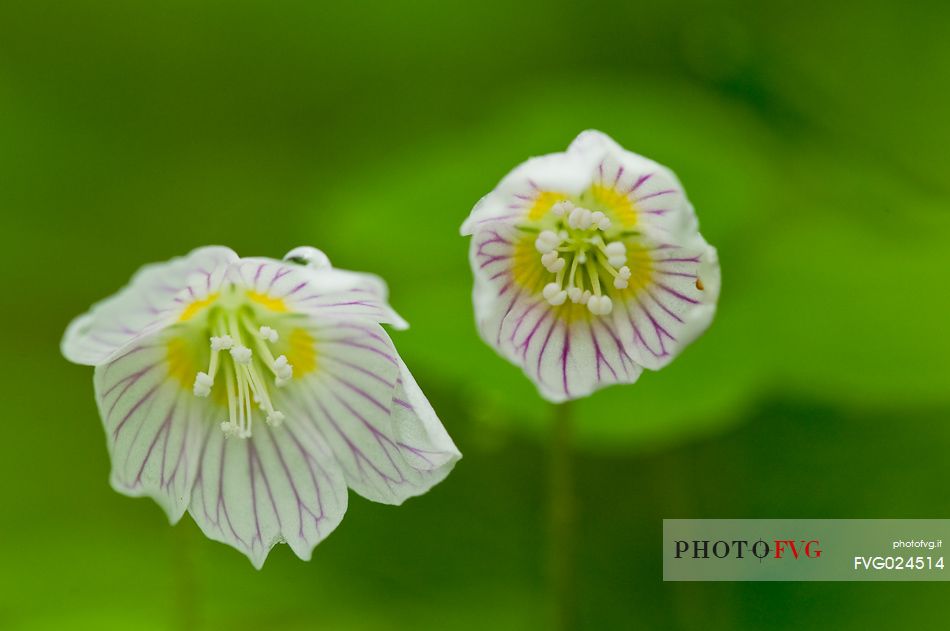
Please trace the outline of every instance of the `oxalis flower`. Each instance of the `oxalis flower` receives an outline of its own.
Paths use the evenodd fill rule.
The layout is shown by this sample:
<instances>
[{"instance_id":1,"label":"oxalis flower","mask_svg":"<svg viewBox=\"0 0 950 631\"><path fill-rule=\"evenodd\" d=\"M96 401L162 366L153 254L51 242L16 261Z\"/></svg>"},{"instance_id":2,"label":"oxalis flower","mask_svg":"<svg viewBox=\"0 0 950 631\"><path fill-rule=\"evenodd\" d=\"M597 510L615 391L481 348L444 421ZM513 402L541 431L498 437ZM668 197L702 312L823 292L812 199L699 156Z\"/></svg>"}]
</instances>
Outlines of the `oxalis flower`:
<instances>
[{"instance_id":1,"label":"oxalis flower","mask_svg":"<svg viewBox=\"0 0 950 631\"><path fill-rule=\"evenodd\" d=\"M717 253L699 234L697 218L677 178L669 169L624 149L599 131L588 131L579 135L565 152L530 159L513 170L477 204L461 228L462 235L472 235L470 257L475 277L474 304L478 328L484 340L525 372L546 399L556 402L581 397L610 384L635 382L644 368L660 369L710 325L721 285Z\"/></svg>"},{"instance_id":2,"label":"oxalis flower","mask_svg":"<svg viewBox=\"0 0 950 631\"><path fill-rule=\"evenodd\" d=\"M263 258L241 258L225 247L204 247L166 263L146 266L135 275L129 285L69 324L61 350L70 361L95 366L94 387L112 461L111 484L122 494L155 498L175 524L187 510L207 536L240 549L259 569L274 544L285 541L300 558L309 560L313 548L338 525L347 507L347 486L370 500L394 505L426 491L449 473L460 454L379 323L405 329L406 323L387 305L385 284L375 276L332 269L322 251L299 247L281 261Z\"/></svg>"}]
</instances>

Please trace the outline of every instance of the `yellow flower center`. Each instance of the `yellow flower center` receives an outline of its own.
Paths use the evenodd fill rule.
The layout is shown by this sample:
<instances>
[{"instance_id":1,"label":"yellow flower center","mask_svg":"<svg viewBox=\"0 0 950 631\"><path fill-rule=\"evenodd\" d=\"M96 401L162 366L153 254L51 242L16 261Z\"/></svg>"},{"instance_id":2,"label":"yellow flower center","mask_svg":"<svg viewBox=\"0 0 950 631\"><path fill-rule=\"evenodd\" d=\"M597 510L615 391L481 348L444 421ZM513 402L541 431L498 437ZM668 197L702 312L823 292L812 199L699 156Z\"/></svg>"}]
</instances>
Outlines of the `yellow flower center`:
<instances>
[{"instance_id":1,"label":"yellow flower center","mask_svg":"<svg viewBox=\"0 0 950 631\"><path fill-rule=\"evenodd\" d=\"M171 376L198 397L210 397L228 408L228 420L220 424L226 436L251 437L253 420L259 417L272 426L279 426L286 416L273 405L272 388L280 388L317 368L317 361L314 338L299 322L281 299L231 286L221 292L193 302L184 309L167 345L169 370ZM207 362L207 370L199 371L197 367Z\"/></svg>"},{"instance_id":2,"label":"yellow flower center","mask_svg":"<svg viewBox=\"0 0 950 631\"><path fill-rule=\"evenodd\" d=\"M627 247L622 239L630 232L616 226L603 211L592 211L565 199L551 205L545 228L540 231L534 243L542 264L550 276L542 291L544 298L552 305L561 305L568 301L586 306L593 315L606 315L612 311L613 303L608 294L607 282L618 290L628 288L632 272L627 265Z\"/></svg>"}]
</instances>

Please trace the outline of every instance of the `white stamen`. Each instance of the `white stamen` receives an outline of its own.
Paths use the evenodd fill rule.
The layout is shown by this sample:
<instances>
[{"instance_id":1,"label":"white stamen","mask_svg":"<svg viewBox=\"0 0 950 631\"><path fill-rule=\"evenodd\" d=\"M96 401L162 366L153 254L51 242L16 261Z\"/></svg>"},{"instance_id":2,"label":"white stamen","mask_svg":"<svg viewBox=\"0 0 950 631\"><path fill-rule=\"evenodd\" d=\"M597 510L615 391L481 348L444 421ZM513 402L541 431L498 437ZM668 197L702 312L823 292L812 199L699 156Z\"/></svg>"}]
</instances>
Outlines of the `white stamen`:
<instances>
[{"instance_id":1,"label":"white stamen","mask_svg":"<svg viewBox=\"0 0 950 631\"><path fill-rule=\"evenodd\" d=\"M618 268L625 265L627 258L626 251L626 247L624 243L620 241L615 241L606 245L604 250L607 255L609 264L614 267Z\"/></svg>"},{"instance_id":2,"label":"white stamen","mask_svg":"<svg viewBox=\"0 0 950 631\"><path fill-rule=\"evenodd\" d=\"M551 205L550 213L539 228L547 226L539 232L535 242L544 269L554 275L542 290L543 298L552 305L561 305L569 299L573 303L586 305L592 314L605 315L611 312L613 307L612 299L602 293L608 282L618 289L626 289L629 285L631 274L627 264L627 247L623 241L607 242L606 232L611 229L612 223L607 212L579 207L566 199Z\"/></svg>"},{"instance_id":3,"label":"white stamen","mask_svg":"<svg viewBox=\"0 0 950 631\"><path fill-rule=\"evenodd\" d=\"M581 229L586 230L590 228L593 223L593 218L592 220L593 213L586 209L581 219L579 226Z\"/></svg>"},{"instance_id":4,"label":"white stamen","mask_svg":"<svg viewBox=\"0 0 950 631\"><path fill-rule=\"evenodd\" d=\"M212 351L228 350L232 348L234 344L233 340L230 335L224 335L222 336L212 336L210 339Z\"/></svg>"},{"instance_id":5,"label":"white stamen","mask_svg":"<svg viewBox=\"0 0 950 631\"><path fill-rule=\"evenodd\" d=\"M542 255L541 259L542 263L549 271L554 271L551 268L559 258L557 251L550 251Z\"/></svg>"},{"instance_id":6,"label":"white stamen","mask_svg":"<svg viewBox=\"0 0 950 631\"><path fill-rule=\"evenodd\" d=\"M614 241L606 245L605 250L608 257L621 256L621 255L626 256L626 248L625 244L621 241Z\"/></svg>"},{"instance_id":7,"label":"white stamen","mask_svg":"<svg viewBox=\"0 0 950 631\"><path fill-rule=\"evenodd\" d=\"M540 233L535 242L536 249L543 254L545 254L556 249L560 245L561 239L555 232L549 230L545 230Z\"/></svg>"},{"instance_id":8,"label":"white stamen","mask_svg":"<svg viewBox=\"0 0 950 631\"><path fill-rule=\"evenodd\" d=\"M600 296L593 296L587 301L587 306L590 312L596 315L599 315Z\"/></svg>"},{"instance_id":9,"label":"white stamen","mask_svg":"<svg viewBox=\"0 0 950 631\"><path fill-rule=\"evenodd\" d=\"M592 212L586 208L575 207L570 213L568 217L568 225L573 228L581 230L586 230L592 225Z\"/></svg>"},{"instance_id":10,"label":"white stamen","mask_svg":"<svg viewBox=\"0 0 950 631\"><path fill-rule=\"evenodd\" d=\"M552 282L546 285L543 290L542 293L545 299L551 304L556 306L564 303L567 297L567 292L561 289L560 285Z\"/></svg>"},{"instance_id":11,"label":"white stamen","mask_svg":"<svg viewBox=\"0 0 950 631\"><path fill-rule=\"evenodd\" d=\"M279 338L277 331L272 328L268 326L260 326L259 333L261 338L273 343L277 342Z\"/></svg>"},{"instance_id":12,"label":"white stamen","mask_svg":"<svg viewBox=\"0 0 950 631\"><path fill-rule=\"evenodd\" d=\"M572 211L574 207L573 203L567 200L562 200L552 205L551 211L554 215L558 217L562 217L566 214Z\"/></svg>"},{"instance_id":13,"label":"white stamen","mask_svg":"<svg viewBox=\"0 0 950 631\"><path fill-rule=\"evenodd\" d=\"M208 318L211 352L207 370L196 373L192 389L196 397L209 397L217 381L224 381L217 394L225 394L229 417L219 425L225 437L251 438L255 419L277 428L285 419L285 415L273 407L270 386L262 370L272 371L277 386L287 384L293 377L293 368L284 354L275 359L269 344L279 341L278 331L273 326L261 325L255 321L253 310L244 308L238 303L229 303L213 309Z\"/></svg>"},{"instance_id":14,"label":"white stamen","mask_svg":"<svg viewBox=\"0 0 950 631\"><path fill-rule=\"evenodd\" d=\"M567 222L570 227L576 229L578 226L579 219L582 213L583 213L583 209L579 208L574 208L570 213L567 218Z\"/></svg>"},{"instance_id":15,"label":"white stamen","mask_svg":"<svg viewBox=\"0 0 950 631\"><path fill-rule=\"evenodd\" d=\"M211 388L213 385L213 379L206 372L197 372L193 386L193 392L195 396L202 397L206 397L210 394Z\"/></svg>"},{"instance_id":16,"label":"white stamen","mask_svg":"<svg viewBox=\"0 0 950 631\"><path fill-rule=\"evenodd\" d=\"M279 387L284 385L292 379L293 373L293 366L289 364L286 356L280 355L275 360L273 369L275 373L275 384Z\"/></svg>"},{"instance_id":17,"label":"white stamen","mask_svg":"<svg viewBox=\"0 0 950 631\"><path fill-rule=\"evenodd\" d=\"M607 296L591 296L587 304L589 310L596 315L604 315L609 314L612 310L612 300Z\"/></svg>"},{"instance_id":18,"label":"white stamen","mask_svg":"<svg viewBox=\"0 0 950 631\"><path fill-rule=\"evenodd\" d=\"M565 260L559 257L557 251L551 251L541 256L542 263L549 272L553 273L557 273L565 266L566 262Z\"/></svg>"},{"instance_id":19,"label":"white stamen","mask_svg":"<svg viewBox=\"0 0 950 631\"><path fill-rule=\"evenodd\" d=\"M230 349L230 355L237 364L241 364L243 365L250 364L252 356L252 352L251 349L242 345L236 345Z\"/></svg>"},{"instance_id":20,"label":"white stamen","mask_svg":"<svg viewBox=\"0 0 950 631\"><path fill-rule=\"evenodd\" d=\"M220 423L220 427L226 438L229 438L233 436L241 436L241 431L238 425L233 421L228 421Z\"/></svg>"}]
</instances>

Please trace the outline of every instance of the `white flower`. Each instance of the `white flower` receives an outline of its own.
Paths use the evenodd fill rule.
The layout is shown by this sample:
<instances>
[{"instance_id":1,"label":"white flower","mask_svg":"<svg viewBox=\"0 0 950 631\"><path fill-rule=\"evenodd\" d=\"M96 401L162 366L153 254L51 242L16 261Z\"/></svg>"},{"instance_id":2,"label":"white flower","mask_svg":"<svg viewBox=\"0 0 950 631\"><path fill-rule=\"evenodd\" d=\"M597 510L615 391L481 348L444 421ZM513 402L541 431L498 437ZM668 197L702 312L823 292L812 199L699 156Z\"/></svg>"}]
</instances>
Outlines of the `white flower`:
<instances>
[{"instance_id":1,"label":"white flower","mask_svg":"<svg viewBox=\"0 0 950 631\"><path fill-rule=\"evenodd\" d=\"M582 397L610 384L635 382L644 368L660 369L709 326L714 314L721 284L717 253L699 234L697 218L675 175L668 168L625 150L601 132L588 131L579 135L565 152L530 159L513 170L477 204L462 227L462 235L472 235L470 258L475 277L474 302L477 324L483 339L532 378L545 398L557 402Z\"/></svg>"},{"instance_id":2,"label":"white flower","mask_svg":"<svg viewBox=\"0 0 950 631\"><path fill-rule=\"evenodd\" d=\"M427 490L447 475L461 456L379 323L405 328L405 322L387 305L385 284L375 276L332 269L322 251L298 247L283 261L261 258L241 258L225 247L205 247L170 262L143 267L124 290L96 305L69 325L62 343L62 353L73 362L95 366L95 393L112 460L111 485L122 494L154 497L175 524L187 509L207 536L240 549L260 568L273 544L286 541L300 558L309 560L313 548L338 525L347 507L347 486L370 500L396 505Z\"/></svg>"}]
</instances>

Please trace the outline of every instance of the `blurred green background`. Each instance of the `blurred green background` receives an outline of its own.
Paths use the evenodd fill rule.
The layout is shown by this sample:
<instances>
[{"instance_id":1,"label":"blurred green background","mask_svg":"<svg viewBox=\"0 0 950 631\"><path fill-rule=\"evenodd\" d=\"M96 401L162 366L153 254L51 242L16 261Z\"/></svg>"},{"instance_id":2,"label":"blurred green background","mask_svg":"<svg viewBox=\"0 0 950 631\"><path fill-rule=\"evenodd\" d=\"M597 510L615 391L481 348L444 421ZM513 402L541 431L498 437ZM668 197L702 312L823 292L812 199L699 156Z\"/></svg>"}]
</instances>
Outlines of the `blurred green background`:
<instances>
[{"instance_id":1,"label":"blurred green background","mask_svg":"<svg viewBox=\"0 0 950 631\"><path fill-rule=\"evenodd\" d=\"M0 5L0 214L3 218L4 430L0 448L1 537L0 628L544 629L547 609L544 562L547 408L521 374L479 343L472 323L467 245L456 231L474 202L526 156L560 150L582 129L595 127L677 171L697 209L705 236L720 250L724 282L720 310L711 330L667 369L628 387L608 389L577 405L578 609L584 628L688 629L927 628L946 625L946 589L940 584L673 584L660 581L662 517L950 518L950 338L947 334L950 141L950 4L935 2L644 2L483 1L476 3L144 2L4 0ZM300 243L322 247L339 267L379 272L390 282L393 304L414 327L393 337L466 457L442 485L396 509L354 497L343 525L303 564L279 546L259 573L238 552L203 538L188 517L171 529L156 504L117 495L107 485L108 460L88 369L69 365L57 353L61 332L72 317L121 286L138 266L213 242L247 255L279 256Z\"/></svg>"}]
</instances>

